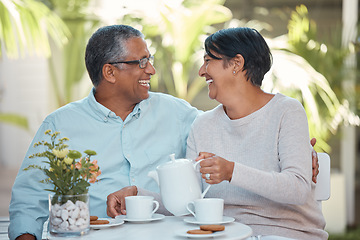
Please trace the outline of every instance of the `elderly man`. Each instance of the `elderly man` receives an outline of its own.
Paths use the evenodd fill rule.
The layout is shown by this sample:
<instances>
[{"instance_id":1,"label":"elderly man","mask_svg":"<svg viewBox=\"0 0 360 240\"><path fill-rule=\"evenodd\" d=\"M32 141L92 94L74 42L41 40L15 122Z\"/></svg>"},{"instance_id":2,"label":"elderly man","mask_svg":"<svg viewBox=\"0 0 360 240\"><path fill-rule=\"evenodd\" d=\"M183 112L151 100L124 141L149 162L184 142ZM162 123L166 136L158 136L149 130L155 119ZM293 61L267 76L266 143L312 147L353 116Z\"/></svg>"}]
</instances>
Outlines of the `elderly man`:
<instances>
[{"instance_id":1,"label":"elderly man","mask_svg":"<svg viewBox=\"0 0 360 240\"><path fill-rule=\"evenodd\" d=\"M76 102L71 103L50 114L44 121L38 131L27 153L13 187L11 204L9 210L10 214L9 239L36 239L41 239L42 227L48 216L48 192L44 191L45 185L38 182L46 177L37 171L21 171L30 164L41 164L42 159L27 159L34 152L33 143L44 140L44 132L48 129L61 132L61 136L70 138L69 149L75 149L81 152L87 149L94 149L97 153L96 158L101 169L100 181L90 186L90 208L91 214L106 218L106 199L108 195L116 190L121 186L134 185L153 191L158 191L157 184L147 176L148 171L153 170L158 165L168 160L169 154L174 153L178 156L185 156L187 134L192 123L198 114L198 110L183 100L165 94L149 92L151 76L155 74L155 70L152 64L153 58L148 49L142 33L129 26L117 25L100 28L90 39L87 46L85 60L88 72L94 86L88 97Z\"/></svg>"},{"instance_id":2,"label":"elderly man","mask_svg":"<svg viewBox=\"0 0 360 240\"><path fill-rule=\"evenodd\" d=\"M96 158L101 169L100 181L90 186L90 214L106 218L106 203L108 195L125 186L137 186L142 189L153 192L158 192L158 185L146 175L157 166L169 160L169 154L174 153L176 157L184 157L186 149L186 140L192 123L200 112L185 101L166 94L149 92L151 76L155 74L153 59L148 49L142 33L132 27L123 25L114 25L100 28L91 37L86 48L85 60L88 73L94 86L87 97L79 101L71 103L57 110L46 117L35 136L26 155L14 184L12 192L12 197L9 209L10 217L9 235L10 239L41 239L43 224L48 217L48 192L44 191L47 186L38 182L46 178L44 174L37 171L21 171L31 164L41 165L42 159L28 159L34 152L33 144L40 141L46 140L43 133L48 129L60 132L61 136L70 138L69 149L75 149L81 152L87 149L94 149L97 153ZM133 187L134 192L131 194L137 194L137 188Z\"/></svg>"}]
</instances>

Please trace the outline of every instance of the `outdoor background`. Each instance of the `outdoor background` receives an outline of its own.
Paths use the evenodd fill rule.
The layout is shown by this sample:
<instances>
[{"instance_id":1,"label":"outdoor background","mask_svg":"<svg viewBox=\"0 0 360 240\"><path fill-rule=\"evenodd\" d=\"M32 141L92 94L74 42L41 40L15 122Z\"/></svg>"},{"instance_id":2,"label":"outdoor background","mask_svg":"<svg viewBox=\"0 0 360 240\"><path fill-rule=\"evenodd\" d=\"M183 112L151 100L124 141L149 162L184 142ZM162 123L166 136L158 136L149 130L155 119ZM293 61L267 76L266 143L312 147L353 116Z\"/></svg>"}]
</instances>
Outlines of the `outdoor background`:
<instances>
[{"instance_id":1,"label":"outdoor background","mask_svg":"<svg viewBox=\"0 0 360 240\"><path fill-rule=\"evenodd\" d=\"M91 83L85 71L84 60L84 49L90 35L99 27L111 24L129 24L145 34L151 53L155 55L155 67L157 71L151 82L151 90L165 92L184 99L200 109L209 110L219 103L208 98L206 84L197 74L203 55L203 40L210 34L222 28L244 26L256 28L263 34L272 50L274 63L264 82L263 89L270 92L281 92L302 101L308 116L311 137L317 137L316 151L329 153L331 160L331 198L323 203L323 210L327 223L326 230L331 233L331 239L360 239L360 137L359 65L357 59L359 55L360 43L358 27L359 5L357 0L226 0L63 0L0 0L0 201L0 216L8 216L8 206L10 201L12 185L31 140L45 116L64 104L85 97L91 89Z\"/></svg>"}]
</instances>

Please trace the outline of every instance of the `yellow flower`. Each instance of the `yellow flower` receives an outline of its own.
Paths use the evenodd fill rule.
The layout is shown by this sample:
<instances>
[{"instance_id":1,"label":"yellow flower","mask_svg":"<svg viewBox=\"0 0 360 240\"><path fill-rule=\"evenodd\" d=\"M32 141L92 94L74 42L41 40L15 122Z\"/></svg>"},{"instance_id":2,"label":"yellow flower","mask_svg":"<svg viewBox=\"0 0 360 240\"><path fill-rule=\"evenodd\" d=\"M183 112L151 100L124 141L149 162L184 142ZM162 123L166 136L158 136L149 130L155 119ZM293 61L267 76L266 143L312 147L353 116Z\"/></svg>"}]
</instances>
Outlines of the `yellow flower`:
<instances>
[{"instance_id":1,"label":"yellow flower","mask_svg":"<svg viewBox=\"0 0 360 240\"><path fill-rule=\"evenodd\" d=\"M59 158L63 158L67 156L66 155L70 152L69 151L68 149L56 150L58 149L52 149L53 154L57 157Z\"/></svg>"},{"instance_id":2,"label":"yellow flower","mask_svg":"<svg viewBox=\"0 0 360 240\"><path fill-rule=\"evenodd\" d=\"M95 151L89 150L83 151L86 155L85 158L81 158L82 154L76 150L69 150L65 142L69 140L67 137L59 138L60 132L52 132L51 130L47 130L45 134L50 136L51 142L49 143L43 140L34 144L34 147L42 146L47 149L43 152L35 153L29 156L29 158L40 157L46 157L50 160L46 162L50 165L48 170L44 167L35 165L31 165L23 170L34 169L42 169L48 177L40 182L54 184L54 190L49 190L65 195L69 193L87 193L90 184L98 181L98 177L101 173L99 166L96 160L91 162L90 157L97 154ZM71 179L68 178L71 174Z\"/></svg>"},{"instance_id":3,"label":"yellow flower","mask_svg":"<svg viewBox=\"0 0 360 240\"><path fill-rule=\"evenodd\" d=\"M65 164L70 165L72 164L73 160L72 158L66 157L64 160Z\"/></svg>"}]
</instances>

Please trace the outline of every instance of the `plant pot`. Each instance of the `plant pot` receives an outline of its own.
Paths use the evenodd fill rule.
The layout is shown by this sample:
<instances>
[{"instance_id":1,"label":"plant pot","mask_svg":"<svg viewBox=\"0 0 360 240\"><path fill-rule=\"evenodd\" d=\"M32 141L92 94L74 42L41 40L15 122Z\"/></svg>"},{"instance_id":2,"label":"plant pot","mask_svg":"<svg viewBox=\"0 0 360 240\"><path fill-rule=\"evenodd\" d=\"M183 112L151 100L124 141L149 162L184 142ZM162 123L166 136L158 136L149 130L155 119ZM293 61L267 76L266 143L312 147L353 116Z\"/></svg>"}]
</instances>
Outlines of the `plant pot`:
<instances>
[{"instance_id":1,"label":"plant pot","mask_svg":"<svg viewBox=\"0 0 360 240\"><path fill-rule=\"evenodd\" d=\"M89 232L90 228L89 198L89 194L73 195L49 195L49 231L51 235L62 237L69 237L85 235Z\"/></svg>"}]
</instances>

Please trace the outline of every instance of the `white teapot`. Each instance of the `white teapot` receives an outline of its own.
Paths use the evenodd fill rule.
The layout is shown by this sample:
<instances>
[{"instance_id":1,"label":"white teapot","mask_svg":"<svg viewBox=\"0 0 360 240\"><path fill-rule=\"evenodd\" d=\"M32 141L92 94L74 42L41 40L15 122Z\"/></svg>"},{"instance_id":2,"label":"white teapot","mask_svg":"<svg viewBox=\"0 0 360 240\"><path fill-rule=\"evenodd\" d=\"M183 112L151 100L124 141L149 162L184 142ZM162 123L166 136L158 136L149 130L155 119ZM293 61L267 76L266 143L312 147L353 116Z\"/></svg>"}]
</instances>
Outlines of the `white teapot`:
<instances>
[{"instance_id":1,"label":"white teapot","mask_svg":"<svg viewBox=\"0 0 360 240\"><path fill-rule=\"evenodd\" d=\"M156 171L152 171L147 174L151 177L159 184L162 201L166 209L170 212L176 216L187 215L189 213L186 207L189 201L193 201L197 199L203 198L209 189L211 185L208 186L202 194L201 187L198 176L195 170L197 164L203 160L201 160L193 164L193 162L187 159L175 159L175 154L170 154L171 161L161 165L157 166Z\"/></svg>"}]
</instances>

